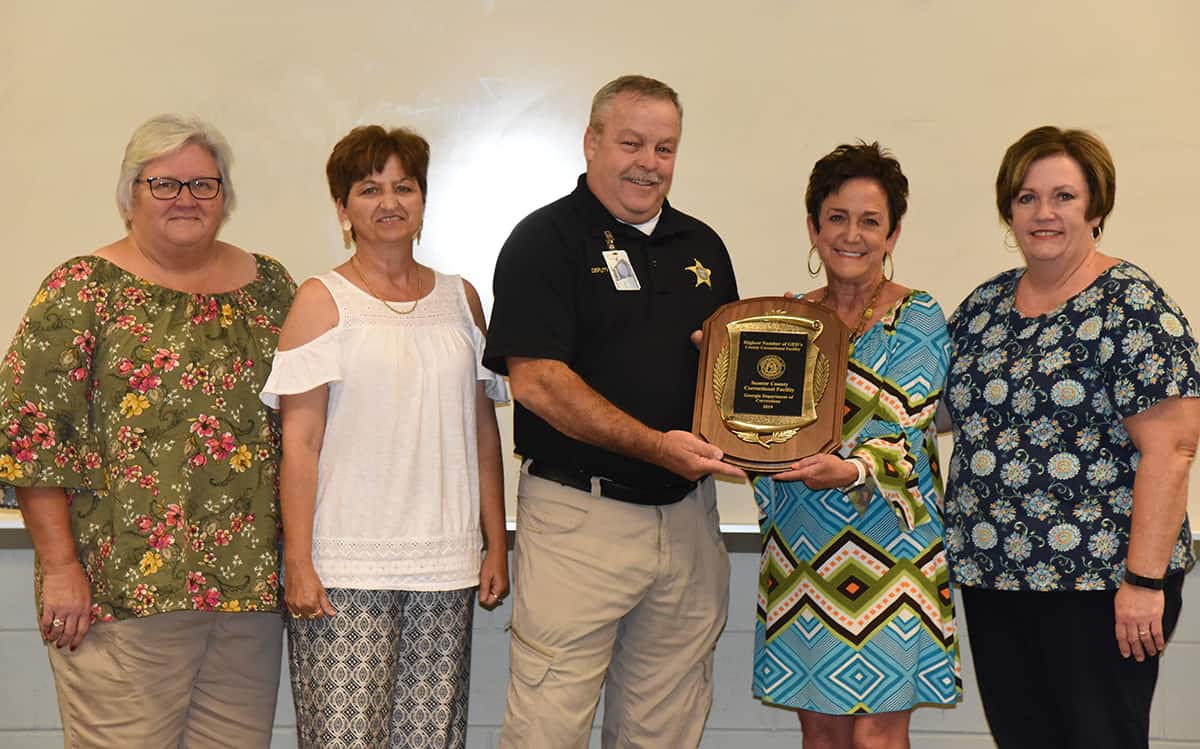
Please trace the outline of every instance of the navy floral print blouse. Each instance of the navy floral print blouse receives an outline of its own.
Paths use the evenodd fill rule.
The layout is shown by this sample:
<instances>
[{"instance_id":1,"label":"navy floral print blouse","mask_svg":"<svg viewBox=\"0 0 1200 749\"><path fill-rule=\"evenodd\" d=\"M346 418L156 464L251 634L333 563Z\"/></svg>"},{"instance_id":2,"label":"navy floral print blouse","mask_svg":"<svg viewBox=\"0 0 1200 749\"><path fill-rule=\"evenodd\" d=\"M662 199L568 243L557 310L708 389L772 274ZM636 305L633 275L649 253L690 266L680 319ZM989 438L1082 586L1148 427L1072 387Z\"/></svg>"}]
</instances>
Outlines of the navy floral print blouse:
<instances>
[{"instance_id":1,"label":"navy floral print blouse","mask_svg":"<svg viewBox=\"0 0 1200 749\"><path fill-rule=\"evenodd\" d=\"M1180 307L1141 269L1123 260L1099 276L1090 286L1051 312L1026 319L1014 307L1014 295L1023 269L1008 270L975 289L948 322L953 351L946 400L954 422L954 448L945 510L947 547L953 577L959 585L1000 590L1100 590L1117 588L1123 574L1130 531L1134 476L1140 456L1122 421L1170 397L1200 397L1200 356L1191 330ZM1190 528L1184 519L1167 572L1189 569L1193 563Z\"/></svg>"}]
</instances>

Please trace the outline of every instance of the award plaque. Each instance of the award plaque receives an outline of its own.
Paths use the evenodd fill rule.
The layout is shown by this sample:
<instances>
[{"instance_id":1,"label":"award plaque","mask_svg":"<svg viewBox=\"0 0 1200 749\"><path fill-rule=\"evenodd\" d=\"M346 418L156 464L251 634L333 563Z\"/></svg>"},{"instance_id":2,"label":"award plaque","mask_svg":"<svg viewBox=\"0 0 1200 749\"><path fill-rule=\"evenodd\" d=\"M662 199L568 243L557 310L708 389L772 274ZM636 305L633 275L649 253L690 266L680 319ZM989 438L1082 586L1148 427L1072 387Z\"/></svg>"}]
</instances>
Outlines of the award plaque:
<instances>
[{"instance_id":1,"label":"award plaque","mask_svg":"<svg viewBox=\"0 0 1200 749\"><path fill-rule=\"evenodd\" d=\"M758 297L723 305L704 324L692 432L725 451L724 461L755 472L770 473L783 470L801 458L840 447L848 350L848 330L832 310L814 303L787 297Z\"/></svg>"}]
</instances>

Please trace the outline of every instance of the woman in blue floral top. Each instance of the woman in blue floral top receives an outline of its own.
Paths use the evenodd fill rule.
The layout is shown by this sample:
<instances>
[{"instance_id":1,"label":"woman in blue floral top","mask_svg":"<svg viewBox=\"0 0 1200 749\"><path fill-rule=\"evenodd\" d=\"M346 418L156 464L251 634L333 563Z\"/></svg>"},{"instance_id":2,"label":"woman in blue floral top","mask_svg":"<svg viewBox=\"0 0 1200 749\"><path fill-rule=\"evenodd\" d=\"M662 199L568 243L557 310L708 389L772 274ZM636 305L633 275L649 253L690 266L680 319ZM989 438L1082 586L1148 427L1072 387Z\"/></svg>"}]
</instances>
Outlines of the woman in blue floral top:
<instances>
[{"instance_id":1,"label":"woman in blue floral top","mask_svg":"<svg viewBox=\"0 0 1200 749\"><path fill-rule=\"evenodd\" d=\"M127 236L55 268L35 295L0 369L0 483L14 487L35 552L35 602L55 679L65 742L70 747L266 747L270 744L281 658L277 480L280 445L278 422L259 400L295 286L280 263L215 239L234 202L229 147L217 131L201 121L164 115L137 128L126 149L116 193Z\"/></svg>"},{"instance_id":2,"label":"woman in blue floral top","mask_svg":"<svg viewBox=\"0 0 1200 749\"><path fill-rule=\"evenodd\" d=\"M953 349L947 399L954 422L955 445L946 505L947 543L953 578L960 585L981 696L992 733L1001 749L1041 747L1147 747L1150 709L1160 654L1178 619L1184 574L1194 563L1186 514L1188 474L1200 427L1200 360L1195 339L1181 309L1144 271L1130 263L1098 252L1099 239L1114 202L1115 170L1107 148L1091 133L1045 126L1032 130L1007 150L996 183L998 209L1025 260L1025 267L1004 272L972 291L948 323Z\"/></svg>"}]
</instances>

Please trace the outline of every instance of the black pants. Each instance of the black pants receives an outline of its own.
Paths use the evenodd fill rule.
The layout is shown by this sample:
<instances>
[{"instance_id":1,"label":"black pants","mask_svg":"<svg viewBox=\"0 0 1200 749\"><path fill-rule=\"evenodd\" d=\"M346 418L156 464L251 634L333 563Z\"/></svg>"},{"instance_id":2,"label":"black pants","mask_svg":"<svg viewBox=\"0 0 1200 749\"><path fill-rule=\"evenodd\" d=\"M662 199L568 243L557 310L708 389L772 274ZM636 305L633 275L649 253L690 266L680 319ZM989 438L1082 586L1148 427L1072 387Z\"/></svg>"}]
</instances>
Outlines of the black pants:
<instances>
[{"instance_id":1,"label":"black pants","mask_svg":"<svg viewBox=\"0 0 1200 749\"><path fill-rule=\"evenodd\" d=\"M977 680L988 724L999 749L1143 749L1148 747L1150 710L1159 668L1158 656L1138 662L1120 656L1114 632L1114 591L1080 592L997 591L962 587L962 597ZM1167 578L1163 630L1168 639L1175 628L1181 608L1184 573Z\"/></svg>"}]
</instances>

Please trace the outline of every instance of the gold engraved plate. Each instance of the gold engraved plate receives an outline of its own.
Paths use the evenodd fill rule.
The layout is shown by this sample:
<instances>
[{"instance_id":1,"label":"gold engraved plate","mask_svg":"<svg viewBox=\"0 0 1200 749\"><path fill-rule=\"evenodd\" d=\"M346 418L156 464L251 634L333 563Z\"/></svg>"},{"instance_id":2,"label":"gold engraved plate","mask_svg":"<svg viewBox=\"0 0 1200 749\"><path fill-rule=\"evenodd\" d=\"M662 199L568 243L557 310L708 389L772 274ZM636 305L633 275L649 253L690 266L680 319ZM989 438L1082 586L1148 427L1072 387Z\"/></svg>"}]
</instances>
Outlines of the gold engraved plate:
<instances>
[{"instance_id":1,"label":"gold engraved plate","mask_svg":"<svg viewBox=\"0 0 1200 749\"><path fill-rule=\"evenodd\" d=\"M800 429L818 420L816 404L824 397L829 378L829 360L815 344L824 330L823 322L781 314L769 314L726 323L727 342L718 355L713 371L714 394L721 417L729 429L741 440L766 446L782 443L794 437ZM742 380L728 387L730 374L743 374ZM748 360L753 360L753 374L746 376Z\"/></svg>"}]
</instances>

